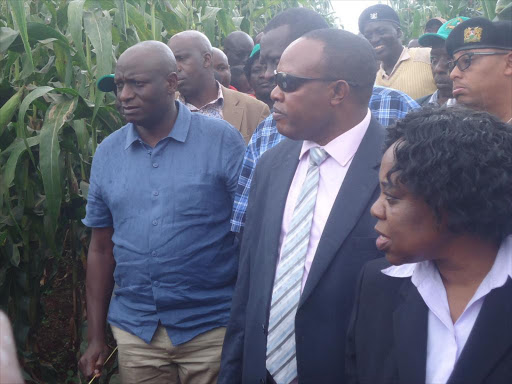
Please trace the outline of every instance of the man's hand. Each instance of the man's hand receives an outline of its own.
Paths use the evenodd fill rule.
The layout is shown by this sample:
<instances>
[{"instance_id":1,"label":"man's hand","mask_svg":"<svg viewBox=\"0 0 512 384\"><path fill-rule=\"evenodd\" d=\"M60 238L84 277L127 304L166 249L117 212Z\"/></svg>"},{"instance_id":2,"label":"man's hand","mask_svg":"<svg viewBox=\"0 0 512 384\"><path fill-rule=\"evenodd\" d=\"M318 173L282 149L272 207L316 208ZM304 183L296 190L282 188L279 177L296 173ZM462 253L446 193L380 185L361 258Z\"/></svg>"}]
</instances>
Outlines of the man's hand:
<instances>
[{"instance_id":1,"label":"man's hand","mask_svg":"<svg viewBox=\"0 0 512 384\"><path fill-rule=\"evenodd\" d=\"M105 342L101 341L97 342L93 341L89 345L87 349L80 359L78 364L80 370L85 377L89 378L94 375L100 376L104 363L107 358L109 354L109 349Z\"/></svg>"},{"instance_id":2,"label":"man's hand","mask_svg":"<svg viewBox=\"0 0 512 384\"><path fill-rule=\"evenodd\" d=\"M113 273L115 266L115 262L113 254L113 241L112 243L113 228L93 228L87 261L86 291L87 295L87 312L88 334L89 345L83 356L79 359L79 369L86 377L90 377L94 375L100 375L104 363L108 356L109 349L105 342L106 338L105 334L107 313L114 283Z\"/></svg>"}]
</instances>

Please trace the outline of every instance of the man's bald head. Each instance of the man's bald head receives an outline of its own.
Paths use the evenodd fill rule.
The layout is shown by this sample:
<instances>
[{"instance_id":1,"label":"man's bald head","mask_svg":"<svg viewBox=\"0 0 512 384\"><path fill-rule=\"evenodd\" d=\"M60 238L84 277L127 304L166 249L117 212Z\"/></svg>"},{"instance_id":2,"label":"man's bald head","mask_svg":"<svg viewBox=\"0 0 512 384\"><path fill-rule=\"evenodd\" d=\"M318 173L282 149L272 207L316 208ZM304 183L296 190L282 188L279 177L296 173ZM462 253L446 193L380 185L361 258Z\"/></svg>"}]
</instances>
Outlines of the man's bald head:
<instances>
[{"instance_id":1,"label":"man's bald head","mask_svg":"<svg viewBox=\"0 0 512 384\"><path fill-rule=\"evenodd\" d=\"M173 53L170 48L163 43L158 41L143 41L127 49L119 58L116 67L123 66L127 63L144 58L143 62L151 67L156 71L164 76L177 71L176 60Z\"/></svg>"},{"instance_id":2,"label":"man's bald head","mask_svg":"<svg viewBox=\"0 0 512 384\"><path fill-rule=\"evenodd\" d=\"M212 59L215 76L216 80L220 83L225 87L229 87L231 80L231 75L230 68L227 57L222 50L214 47L212 50Z\"/></svg>"},{"instance_id":3,"label":"man's bald head","mask_svg":"<svg viewBox=\"0 0 512 384\"><path fill-rule=\"evenodd\" d=\"M180 93L187 100L194 99L197 95L201 96L211 86L216 86L212 61L212 47L210 42L206 36L198 31L188 30L175 35L169 40L168 45L173 52L176 58L178 73L178 89Z\"/></svg>"},{"instance_id":4,"label":"man's bald head","mask_svg":"<svg viewBox=\"0 0 512 384\"><path fill-rule=\"evenodd\" d=\"M222 61L226 63L228 63L228 59L224 52L218 48L214 47L212 49L212 54L214 61Z\"/></svg>"},{"instance_id":5,"label":"man's bald head","mask_svg":"<svg viewBox=\"0 0 512 384\"><path fill-rule=\"evenodd\" d=\"M177 112L174 102L174 97L177 87L177 63L172 51L163 43L155 41L144 41L129 48L121 55L117 63L114 80L117 90L117 103L123 111L123 114L127 121L142 127L147 130L157 129L162 124L167 124L174 119Z\"/></svg>"},{"instance_id":6,"label":"man's bald head","mask_svg":"<svg viewBox=\"0 0 512 384\"><path fill-rule=\"evenodd\" d=\"M199 51L202 55L207 53L212 55L212 46L208 38L202 33L198 31L192 30L188 30L176 34L172 36L168 43L168 45L172 50L177 41L184 42L191 45L189 46L194 49Z\"/></svg>"},{"instance_id":7,"label":"man's bald head","mask_svg":"<svg viewBox=\"0 0 512 384\"><path fill-rule=\"evenodd\" d=\"M252 50L254 46L254 43L252 39L249 35L242 31L234 31L227 36L224 41L224 51L228 58L230 66L240 65L244 65Z\"/></svg>"}]
</instances>

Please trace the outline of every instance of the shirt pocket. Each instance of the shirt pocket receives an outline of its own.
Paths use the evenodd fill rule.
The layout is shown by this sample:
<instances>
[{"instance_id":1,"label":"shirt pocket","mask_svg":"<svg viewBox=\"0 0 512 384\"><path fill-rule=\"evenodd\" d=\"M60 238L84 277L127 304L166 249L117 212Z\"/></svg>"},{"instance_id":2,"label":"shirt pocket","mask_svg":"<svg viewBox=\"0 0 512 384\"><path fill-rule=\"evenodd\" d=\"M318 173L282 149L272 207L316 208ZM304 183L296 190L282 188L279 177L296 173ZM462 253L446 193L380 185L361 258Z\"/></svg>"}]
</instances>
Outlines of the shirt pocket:
<instances>
[{"instance_id":1,"label":"shirt pocket","mask_svg":"<svg viewBox=\"0 0 512 384\"><path fill-rule=\"evenodd\" d=\"M182 216L210 216L213 214L217 214L219 210L225 209L229 203L228 199L229 195L219 175L199 171L191 175L184 175L176 180L177 183L175 187L176 194L175 195L177 211Z\"/></svg>"}]
</instances>

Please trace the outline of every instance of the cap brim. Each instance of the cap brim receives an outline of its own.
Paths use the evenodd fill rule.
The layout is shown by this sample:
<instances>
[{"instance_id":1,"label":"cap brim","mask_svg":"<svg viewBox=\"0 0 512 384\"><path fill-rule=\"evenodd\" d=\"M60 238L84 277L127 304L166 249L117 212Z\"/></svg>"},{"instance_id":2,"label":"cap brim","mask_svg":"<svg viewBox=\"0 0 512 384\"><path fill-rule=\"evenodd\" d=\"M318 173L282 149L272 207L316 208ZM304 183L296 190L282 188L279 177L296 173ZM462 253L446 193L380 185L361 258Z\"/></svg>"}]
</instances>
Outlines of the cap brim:
<instances>
[{"instance_id":1,"label":"cap brim","mask_svg":"<svg viewBox=\"0 0 512 384\"><path fill-rule=\"evenodd\" d=\"M112 75L106 75L102 77L97 81L97 87L100 91L105 92L111 92L115 90L114 76Z\"/></svg>"},{"instance_id":2,"label":"cap brim","mask_svg":"<svg viewBox=\"0 0 512 384\"><path fill-rule=\"evenodd\" d=\"M426 47L430 47L437 41L442 41L442 42L446 41L446 38L436 33L427 33L419 37L418 41L421 46Z\"/></svg>"}]
</instances>

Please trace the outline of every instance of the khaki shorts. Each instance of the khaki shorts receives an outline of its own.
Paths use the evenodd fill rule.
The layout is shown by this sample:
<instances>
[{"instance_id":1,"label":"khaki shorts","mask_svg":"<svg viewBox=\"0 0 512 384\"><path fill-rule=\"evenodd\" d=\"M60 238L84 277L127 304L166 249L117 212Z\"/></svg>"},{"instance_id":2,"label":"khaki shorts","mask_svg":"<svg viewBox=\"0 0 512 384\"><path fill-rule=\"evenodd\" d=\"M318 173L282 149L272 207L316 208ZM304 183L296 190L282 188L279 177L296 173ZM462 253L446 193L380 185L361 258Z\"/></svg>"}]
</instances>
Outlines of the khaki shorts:
<instances>
[{"instance_id":1,"label":"khaki shorts","mask_svg":"<svg viewBox=\"0 0 512 384\"><path fill-rule=\"evenodd\" d=\"M120 376L123 384L141 383L156 384L166 383L195 384L215 384L219 373L222 347L226 328L217 328L197 336L193 339L181 345L173 346L164 327L159 325L150 344L135 336L114 326L111 327L118 346L118 355Z\"/></svg>"}]
</instances>

